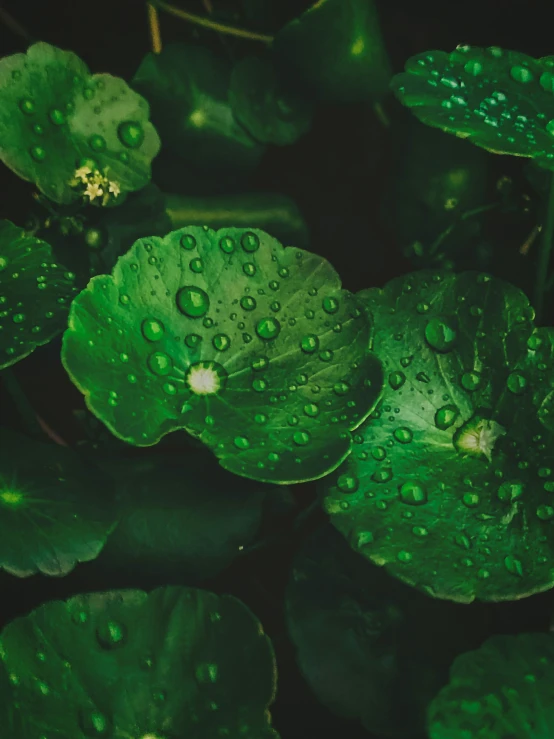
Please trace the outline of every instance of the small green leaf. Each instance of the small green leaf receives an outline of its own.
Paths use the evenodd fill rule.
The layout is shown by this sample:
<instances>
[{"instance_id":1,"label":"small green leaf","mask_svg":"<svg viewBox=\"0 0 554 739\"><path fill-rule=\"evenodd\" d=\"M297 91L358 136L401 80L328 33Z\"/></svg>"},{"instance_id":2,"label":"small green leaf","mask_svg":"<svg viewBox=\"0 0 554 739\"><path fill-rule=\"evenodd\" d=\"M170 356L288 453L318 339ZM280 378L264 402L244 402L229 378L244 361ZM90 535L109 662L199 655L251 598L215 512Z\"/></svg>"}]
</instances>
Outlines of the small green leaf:
<instances>
[{"instance_id":1,"label":"small green leaf","mask_svg":"<svg viewBox=\"0 0 554 739\"><path fill-rule=\"evenodd\" d=\"M381 364L367 351L370 323L352 294L341 288L339 277L324 257L291 247L286 248L261 230L223 229L217 232L206 228L192 227L172 232L165 238L140 239L118 262L111 277L96 276L74 302L62 348L63 363L73 381L85 395L88 406L117 436L137 446L150 446L171 431L183 428L211 448L223 467L235 473L262 481L282 483L316 479L335 467L351 452L351 430L359 426L377 402L382 386Z\"/></svg>"},{"instance_id":2,"label":"small green leaf","mask_svg":"<svg viewBox=\"0 0 554 739\"><path fill-rule=\"evenodd\" d=\"M373 0L318 0L298 18L287 24L275 37L273 50L284 74L305 94L310 94L319 100L338 103L362 102L382 97L387 93L391 76L390 65L381 33L377 11Z\"/></svg>"},{"instance_id":3,"label":"small green leaf","mask_svg":"<svg viewBox=\"0 0 554 739\"><path fill-rule=\"evenodd\" d=\"M326 492L325 504L334 524L360 552L401 579L436 597L459 601L516 599L553 587L554 581L554 446L550 399L554 388L554 362L551 347L552 329L533 329L534 312L524 294L514 286L480 273L466 272L461 274L421 272L392 280L383 290L371 289L358 294L374 321L370 346L384 364L386 381L383 396L375 412L358 431L354 454L322 484Z\"/></svg>"},{"instance_id":4,"label":"small green leaf","mask_svg":"<svg viewBox=\"0 0 554 739\"><path fill-rule=\"evenodd\" d=\"M67 448L36 442L4 429L0 429L0 566L13 575L24 577L40 572L47 575L59 576L68 574L77 563L89 561L98 556L110 531L114 528L113 490L109 479L96 468L86 463Z\"/></svg>"},{"instance_id":5,"label":"small green leaf","mask_svg":"<svg viewBox=\"0 0 554 739\"><path fill-rule=\"evenodd\" d=\"M532 158L542 167L554 170L554 58L536 59L519 52L505 50L495 47L484 49L460 45L453 52L431 51L411 57L406 64L406 72L395 76L392 85L397 96L422 122L469 140L491 152Z\"/></svg>"},{"instance_id":6,"label":"small green leaf","mask_svg":"<svg viewBox=\"0 0 554 739\"><path fill-rule=\"evenodd\" d=\"M163 152L155 166L156 181L163 189L197 195L223 190L230 184L234 186L241 176L248 174L258 165L265 147L255 141L236 120L228 100L231 66L205 47L182 44L167 44L160 54L149 53L144 58L132 81L132 86L150 102L153 120L163 140Z\"/></svg>"},{"instance_id":7,"label":"small green leaf","mask_svg":"<svg viewBox=\"0 0 554 739\"><path fill-rule=\"evenodd\" d=\"M50 245L32 236L27 236L24 231L8 221L0 221L0 369L10 366L27 356L37 347L47 343L65 328L70 301L79 292L74 285L75 275L55 262Z\"/></svg>"},{"instance_id":8,"label":"small green leaf","mask_svg":"<svg viewBox=\"0 0 554 739\"><path fill-rule=\"evenodd\" d=\"M554 635L550 633L529 633L516 635L497 635L487 640L479 649L459 656L451 667L450 682L438 694L428 709L428 729L430 739L490 739L546 739L554 735Z\"/></svg>"},{"instance_id":9,"label":"small green leaf","mask_svg":"<svg viewBox=\"0 0 554 739\"><path fill-rule=\"evenodd\" d=\"M230 101L235 117L254 138L264 144L288 145L293 143L310 129L313 115L313 105L306 99L285 88L276 71L271 57L260 57L250 56L243 59L235 65L232 73L229 93Z\"/></svg>"},{"instance_id":10,"label":"small green leaf","mask_svg":"<svg viewBox=\"0 0 554 739\"><path fill-rule=\"evenodd\" d=\"M295 557L292 576L286 590L286 610L288 627L301 671L320 702L339 716L358 719L372 735L402 739L421 738L425 727L425 711L430 701L446 681L450 664L458 654L479 644L485 634L483 612L478 608L469 610L448 602L431 599L402 583L355 553L344 539L327 523L307 539Z\"/></svg>"},{"instance_id":11,"label":"small green leaf","mask_svg":"<svg viewBox=\"0 0 554 739\"><path fill-rule=\"evenodd\" d=\"M286 488L266 485L233 475L213 463L213 456L205 447L180 461L171 456L141 461L126 460L118 465L117 474L121 515L119 523L103 551L98 564L110 569L123 568L126 572L139 569L142 573L175 574L187 582L213 577L230 565L244 547L254 539L260 526L263 510L268 498L286 492Z\"/></svg>"},{"instance_id":12,"label":"small green leaf","mask_svg":"<svg viewBox=\"0 0 554 739\"><path fill-rule=\"evenodd\" d=\"M276 667L272 647L258 620L241 601L229 595L219 596L206 591L181 587L164 587L147 593L135 589L78 595L66 601L52 601L11 622L2 632L0 674L8 674L11 690L2 696L0 714L3 728L11 728L10 736L25 739L36 737L123 737L135 739L206 738L224 736L252 739L279 739L271 727L268 707L276 697ZM0 684L6 689L5 681L0 677Z\"/></svg>"},{"instance_id":13,"label":"small green leaf","mask_svg":"<svg viewBox=\"0 0 554 739\"><path fill-rule=\"evenodd\" d=\"M146 101L130 89L122 79L106 74L91 75L85 63L73 53L40 42L30 46L26 54L17 54L3 58L0 63L0 159L24 180L33 182L48 198L58 203L70 203L84 197L89 203L116 204L120 198L118 194L138 190L150 181L150 165L160 146L158 135L148 119L149 109Z\"/></svg>"}]
</instances>

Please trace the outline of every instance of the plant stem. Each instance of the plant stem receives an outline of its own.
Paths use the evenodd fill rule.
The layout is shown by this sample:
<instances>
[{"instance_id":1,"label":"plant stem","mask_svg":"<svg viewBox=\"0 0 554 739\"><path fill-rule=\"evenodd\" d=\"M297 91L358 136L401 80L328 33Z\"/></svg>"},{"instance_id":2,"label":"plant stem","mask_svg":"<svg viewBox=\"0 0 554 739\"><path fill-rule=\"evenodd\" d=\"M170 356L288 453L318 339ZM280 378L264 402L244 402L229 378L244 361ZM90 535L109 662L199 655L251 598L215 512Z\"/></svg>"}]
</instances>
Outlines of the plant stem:
<instances>
[{"instance_id":1,"label":"plant stem","mask_svg":"<svg viewBox=\"0 0 554 739\"><path fill-rule=\"evenodd\" d=\"M161 33L158 10L153 4L147 2L147 11L151 42L152 49L153 53L158 54L162 52L162 42Z\"/></svg>"},{"instance_id":2,"label":"plant stem","mask_svg":"<svg viewBox=\"0 0 554 739\"><path fill-rule=\"evenodd\" d=\"M5 368L0 375L4 386L10 395L20 416L26 431L31 437L43 437L43 433L36 414L15 375L14 371L10 368Z\"/></svg>"},{"instance_id":3,"label":"plant stem","mask_svg":"<svg viewBox=\"0 0 554 739\"><path fill-rule=\"evenodd\" d=\"M183 20L208 29L221 33L264 43L271 44L273 40L273 36L254 32L232 26L219 23L209 18L188 12L161 0L152 0L152 3L155 7Z\"/></svg>"},{"instance_id":4,"label":"plant stem","mask_svg":"<svg viewBox=\"0 0 554 739\"><path fill-rule=\"evenodd\" d=\"M19 36L24 39L27 43L31 43L33 39L23 26L9 13L4 8L0 7L0 22L4 23L14 34Z\"/></svg>"},{"instance_id":5,"label":"plant stem","mask_svg":"<svg viewBox=\"0 0 554 739\"><path fill-rule=\"evenodd\" d=\"M550 187L546 205L545 218L543 225L538 257L537 270L535 288L535 300L536 322L540 323L542 316L548 276L550 257L554 241L554 171L551 175Z\"/></svg>"}]
</instances>

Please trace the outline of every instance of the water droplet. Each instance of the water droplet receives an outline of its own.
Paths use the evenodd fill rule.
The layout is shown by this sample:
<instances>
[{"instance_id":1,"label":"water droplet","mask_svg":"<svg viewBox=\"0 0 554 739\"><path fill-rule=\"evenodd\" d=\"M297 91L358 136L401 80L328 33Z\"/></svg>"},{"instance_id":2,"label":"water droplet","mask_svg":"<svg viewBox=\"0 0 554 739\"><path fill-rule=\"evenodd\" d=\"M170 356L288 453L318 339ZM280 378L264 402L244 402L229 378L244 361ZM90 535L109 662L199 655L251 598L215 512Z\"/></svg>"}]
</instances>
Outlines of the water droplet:
<instances>
[{"instance_id":1,"label":"water droplet","mask_svg":"<svg viewBox=\"0 0 554 739\"><path fill-rule=\"evenodd\" d=\"M0 256L0 272L6 269L8 265L8 260L4 257Z\"/></svg>"},{"instance_id":2,"label":"water droplet","mask_svg":"<svg viewBox=\"0 0 554 739\"><path fill-rule=\"evenodd\" d=\"M267 382L262 378L256 378L252 383L252 387L255 391L260 392L262 392L266 390L268 386Z\"/></svg>"},{"instance_id":3,"label":"water droplet","mask_svg":"<svg viewBox=\"0 0 554 739\"><path fill-rule=\"evenodd\" d=\"M407 368L411 363L413 359L413 355L409 356L400 358L400 363L403 368Z\"/></svg>"},{"instance_id":4,"label":"water droplet","mask_svg":"<svg viewBox=\"0 0 554 739\"><path fill-rule=\"evenodd\" d=\"M300 346L302 350L306 353L312 353L318 350L319 346L319 340L317 336L313 334L310 334L303 337L300 342Z\"/></svg>"},{"instance_id":5,"label":"water droplet","mask_svg":"<svg viewBox=\"0 0 554 739\"><path fill-rule=\"evenodd\" d=\"M536 513L538 518L544 521L549 521L554 519L554 507L545 504L538 506Z\"/></svg>"},{"instance_id":6,"label":"water droplet","mask_svg":"<svg viewBox=\"0 0 554 739\"><path fill-rule=\"evenodd\" d=\"M546 130L550 135L554 136L554 119L551 119L546 125Z\"/></svg>"},{"instance_id":7,"label":"water droplet","mask_svg":"<svg viewBox=\"0 0 554 739\"><path fill-rule=\"evenodd\" d=\"M439 318L433 318L427 324L425 328L425 338L430 347L436 351L443 353L451 351L456 342L457 337L457 333L453 324L445 319Z\"/></svg>"},{"instance_id":8,"label":"water droplet","mask_svg":"<svg viewBox=\"0 0 554 739\"><path fill-rule=\"evenodd\" d=\"M514 65L510 70L510 76L517 82L524 83L528 83L534 81L534 75L532 71L527 67L520 65Z\"/></svg>"},{"instance_id":9,"label":"water droplet","mask_svg":"<svg viewBox=\"0 0 554 739\"><path fill-rule=\"evenodd\" d=\"M391 468L385 468L378 470L373 474L371 479L379 483L383 483L387 482L392 479L393 475Z\"/></svg>"},{"instance_id":10,"label":"water droplet","mask_svg":"<svg viewBox=\"0 0 554 739\"><path fill-rule=\"evenodd\" d=\"M271 317L260 319L255 328L256 333L261 339L268 340L275 339L279 335L281 328L279 321Z\"/></svg>"},{"instance_id":11,"label":"water droplet","mask_svg":"<svg viewBox=\"0 0 554 739\"><path fill-rule=\"evenodd\" d=\"M147 318L142 321L141 327L141 331L145 339L152 342L156 342L163 338L165 331L164 325L156 319L152 318Z\"/></svg>"},{"instance_id":12,"label":"water droplet","mask_svg":"<svg viewBox=\"0 0 554 739\"><path fill-rule=\"evenodd\" d=\"M257 305L256 300L249 296L243 296L240 300L240 305L243 310L247 311L251 311L255 309Z\"/></svg>"},{"instance_id":13,"label":"water droplet","mask_svg":"<svg viewBox=\"0 0 554 739\"><path fill-rule=\"evenodd\" d=\"M229 349L231 345L231 341L229 336L225 334L217 334L212 338L212 343L215 349L219 351L225 351Z\"/></svg>"},{"instance_id":14,"label":"water droplet","mask_svg":"<svg viewBox=\"0 0 554 739\"><path fill-rule=\"evenodd\" d=\"M293 435L293 439L294 443L300 446L304 446L308 444L311 439L311 435L306 431L296 431Z\"/></svg>"},{"instance_id":15,"label":"water droplet","mask_svg":"<svg viewBox=\"0 0 554 739\"><path fill-rule=\"evenodd\" d=\"M325 297L322 302L322 306L324 311L329 314L335 314L339 309L339 304L338 300L332 297Z\"/></svg>"},{"instance_id":16,"label":"water droplet","mask_svg":"<svg viewBox=\"0 0 554 739\"><path fill-rule=\"evenodd\" d=\"M192 286L185 286L179 289L176 296L176 303L179 310L184 314L191 318L203 317L209 309L210 301L208 294L202 289L191 285Z\"/></svg>"},{"instance_id":17,"label":"water droplet","mask_svg":"<svg viewBox=\"0 0 554 739\"><path fill-rule=\"evenodd\" d=\"M32 158L37 162L43 162L46 157L46 150L39 146L33 146L29 151Z\"/></svg>"},{"instance_id":18,"label":"water droplet","mask_svg":"<svg viewBox=\"0 0 554 739\"><path fill-rule=\"evenodd\" d=\"M25 314L21 313L17 313L12 316L12 321L17 324L24 322L26 317Z\"/></svg>"},{"instance_id":19,"label":"water droplet","mask_svg":"<svg viewBox=\"0 0 554 739\"><path fill-rule=\"evenodd\" d=\"M385 459L387 455L386 454L386 450L381 446L377 446L372 448L371 453L372 457L377 461L381 461Z\"/></svg>"},{"instance_id":20,"label":"water droplet","mask_svg":"<svg viewBox=\"0 0 554 739\"><path fill-rule=\"evenodd\" d=\"M356 476L351 474L346 473L339 476L337 480L337 488L344 493L352 493L356 492L359 486L359 480Z\"/></svg>"},{"instance_id":21,"label":"water droplet","mask_svg":"<svg viewBox=\"0 0 554 739\"><path fill-rule=\"evenodd\" d=\"M190 261L189 266L191 270L191 271L197 274L203 272L204 266L202 260L199 258L195 258Z\"/></svg>"},{"instance_id":22,"label":"water droplet","mask_svg":"<svg viewBox=\"0 0 554 739\"><path fill-rule=\"evenodd\" d=\"M268 416L262 413L257 413L254 417L255 422L259 424L263 424L267 423L268 419Z\"/></svg>"},{"instance_id":23,"label":"water droplet","mask_svg":"<svg viewBox=\"0 0 554 739\"><path fill-rule=\"evenodd\" d=\"M66 117L64 113L60 110L56 108L49 111L49 118L52 123L57 126L60 126L66 123Z\"/></svg>"},{"instance_id":24,"label":"water droplet","mask_svg":"<svg viewBox=\"0 0 554 739\"><path fill-rule=\"evenodd\" d=\"M129 305L130 301L130 299L129 295L125 294L121 294L119 298L119 302L123 305Z\"/></svg>"},{"instance_id":25,"label":"water droplet","mask_svg":"<svg viewBox=\"0 0 554 739\"><path fill-rule=\"evenodd\" d=\"M434 419L435 424L438 429L445 430L452 426L456 421L459 415L459 409L454 405L449 404L442 407L436 411Z\"/></svg>"},{"instance_id":26,"label":"water droplet","mask_svg":"<svg viewBox=\"0 0 554 739\"><path fill-rule=\"evenodd\" d=\"M397 390L401 388L404 384L406 380L406 376L403 372L397 371L399 372L394 372L390 374L388 378L389 384L393 390Z\"/></svg>"},{"instance_id":27,"label":"water droplet","mask_svg":"<svg viewBox=\"0 0 554 739\"><path fill-rule=\"evenodd\" d=\"M413 438L413 433L408 427L402 427L395 430L393 434L394 438L400 443L405 444L411 442Z\"/></svg>"},{"instance_id":28,"label":"water droplet","mask_svg":"<svg viewBox=\"0 0 554 739\"><path fill-rule=\"evenodd\" d=\"M518 481L505 481L498 487L497 496L502 502L510 503L522 496L524 491L524 487L522 483Z\"/></svg>"},{"instance_id":29,"label":"water droplet","mask_svg":"<svg viewBox=\"0 0 554 739\"><path fill-rule=\"evenodd\" d=\"M402 502L411 505L421 505L427 502L427 492L422 486L417 483L412 481L408 481L399 487L399 495Z\"/></svg>"},{"instance_id":30,"label":"water droplet","mask_svg":"<svg viewBox=\"0 0 554 739\"><path fill-rule=\"evenodd\" d=\"M521 561L511 555L509 555L504 558L504 564L509 573L520 577L524 576L523 575L523 567Z\"/></svg>"},{"instance_id":31,"label":"water droplet","mask_svg":"<svg viewBox=\"0 0 554 739\"><path fill-rule=\"evenodd\" d=\"M234 444L237 448L241 450L245 450L249 448L250 447L250 443L247 437L242 436L238 436L234 438Z\"/></svg>"},{"instance_id":32,"label":"water droplet","mask_svg":"<svg viewBox=\"0 0 554 739\"><path fill-rule=\"evenodd\" d=\"M461 383L462 387L468 391L474 391L478 389L481 384L482 380L481 374L475 371L471 371L463 374L461 378Z\"/></svg>"},{"instance_id":33,"label":"water droplet","mask_svg":"<svg viewBox=\"0 0 554 739\"><path fill-rule=\"evenodd\" d=\"M99 644L106 649L111 649L119 647L125 643L126 637L126 629L124 625L114 620L109 619L104 621L99 624L96 630L96 634Z\"/></svg>"},{"instance_id":34,"label":"water droplet","mask_svg":"<svg viewBox=\"0 0 554 739\"><path fill-rule=\"evenodd\" d=\"M103 714L98 711L87 709L79 710L79 724L81 729L86 736L95 737L100 737L105 736L108 729L108 720Z\"/></svg>"},{"instance_id":35,"label":"water droplet","mask_svg":"<svg viewBox=\"0 0 554 739\"><path fill-rule=\"evenodd\" d=\"M230 254L234 252L236 247L234 240L227 236L221 238L219 242L220 249L226 254Z\"/></svg>"},{"instance_id":36,"label":"water droplet","mask_svg":"<svg viewBox=\"0 0 554 739\"><path fill-rule=\"evenodd\" d=\"M36 110L34 102L28 98L23 98L19 103L19 107L22 112L27 115L32 115Z\"/></svg>"},{"instance_id":37,"label":"water droplet","mask_svg":"<svg viewBox=\"0 0 554 739\"><path fill-rule=\"evenodd\" d=\"M196 239L192 235L188 234L184 234L180 239L180 246L186 250L193 250L196 246Z\"/></svg>"},{"instance_id":38,"label":"water droplet","mask_svg":"<svg viewBox=\"0 0 554 739\"><path fill-rule=\"evenodd\" d=\"M303 409L304 413L310 417L314 417L318 416L320 411L318 405L313 403L309 403L309 404L304 405Z\"/></svg>"},{"instance_id":39,"label":"water droplet","mask_svg":"<svg viewBox=\"0 0 554 739\"><path fill-rule=\"evenodd\" d=\"M334 384L333 389L334 393L340 396L347 394L351 389L351 387L349 383L342 381L343 382L338 382Z\"/></svg>"},{"instance_id":40,"label":"water droplet","mask_svg":"<svg viewBox=\"0 0 554 739\"><path fill-rule=\"evenodd\" d=\"M147 357L147 363L150 370L155 374L159 376L164 376L168 374L172 371L173 364L171 359L167 354L160 352L155 352Z\"/></svg>"},{"instance_id":41,"label":"water droplet","mask_svg":"<svg viewBox=\"0 0 554 739\"><path fill-rule=\"evenodd\" d=\"M216 664L210 663L203 663L197 667L195 672L196 678L199 682L204 683L215 683L218 678L218 668Z\"/></svg>"},{"instance_id":42,"label":"water droplet","mask_svg":"<svg viewBox=\"0 0 554 739\"><path fill-rule=\"evenodd\" d=\"M397 560L400 562L404 563L408 563L413 559L413 555L409 552L405 550L402 550L398 552L397 556Z\"/></svg>"},{"instance_id":43,"label":"water droplet","mask_svg":"<svg viewBox=\"0 0 554 739\"><path fill-rule=\"evenodd\" d=\"M426 384L430 382L430 379L426 372L421 371L423 372L419 372L416 374L416 378L418 381Z\"/></svg>"},{"instance_id":44,"label":"water droplet","mask_svg":"<svg viewBox=\"0 0 554 739\"><path fill-rule=\"evenodd\" d=\"M258 250L260 243L258 236L252 232L246 232L241 239L241 244L243 249L248 253L252 253Z\"/></svg>"},{"instance_id":45,"label":"water droplet","mask_svg":"<svg viewBox=\"0 0 554 739\"><path fill-rule=\"evenodd\" d=\"M479 495L475 493L465 493L462 498L462 501L465 506L469 508L474 508L478 506L480 501Z\"/></svg>"},{"instance_id":46,"label":"water droplet","mask_svg":"<svg viewBox=\"0 0 554 739\"><path fill-rule=\"evenodd\" d=\"M510 374L507 379L507 387L513 394L520 395L524 393L527 385L527 380L525 376L520 372L515 371Z\"/></svg>"},{"instance_id":47,"label":"water droplet","mask_svg":"<svg viewBox=\"0 0 554 739\"><path fill-rule=\"evenodd\" d=\"M96 134L89 137L88 142L89 146L93 151L100 152L104 151L106 148L106 140L101 136Z\"/></svg>"},{"instance_id":48,"label":"water droplet","mask_svg":"<svg viewBox=\"0 0 554 739\"><path fill-rule=\"evenodd\" d=\"M269 363L269 359L266 357L255 357L250 363L250 365L255 372L259 372L267 367Z\"/></svg>"},{"instance_id":49,"label":"water droplet","mask_svg":"<svg viewBox=\"0 0 554 739\"><path fill-rule=\"evenodd\" d=\"M140 147L144 140L145 134L142 125L135 121L123 121L118 127L117 131L119 139L124 146L133 149Z\"/></svg>"},{"instance_id":50,"label":"water droplet","mask_svg":"<svg viewBox=\"0 0 554 739\"><path fill-rule=\"evenodd\" d=\"M252 263L245 263L242 268L243 272L246 276L254 276L256 272L256 268L254 264Z\"/></svg>"}]
</instances>

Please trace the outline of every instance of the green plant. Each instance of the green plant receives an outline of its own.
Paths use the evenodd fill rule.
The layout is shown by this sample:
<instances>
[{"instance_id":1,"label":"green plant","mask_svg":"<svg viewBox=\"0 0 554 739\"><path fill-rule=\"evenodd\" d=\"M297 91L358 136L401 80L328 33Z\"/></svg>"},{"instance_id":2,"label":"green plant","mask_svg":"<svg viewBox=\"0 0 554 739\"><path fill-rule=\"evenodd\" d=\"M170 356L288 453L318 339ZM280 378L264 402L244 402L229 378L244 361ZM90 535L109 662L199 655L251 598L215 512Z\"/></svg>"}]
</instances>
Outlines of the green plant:
<instances>
[{"instance_id":1,"label":"green plant","mask_svg":"<svg viewBox=\"0 0 554 739\"><path fill-rule=\"evenodd\" d=\"M280 9L241 2L242 19L257 19L260 31L248 31L219 17L209 1L202 16L158 0L147 3L153 45L129 83L108 74L92 74L80 57L41 41L0 61L0 160L34 190L25 225L0 220L0 380L13 405L0 432L0 568L12 576L66 575L93 566L97 593L72 588L10 621L0 634L1 723L10 739L278 737L269 712L277 689L274 651L240 584L229 596L217 578L236 567L242 585L259 553L273 552L289 585L272 609L286 617L288 637L270 622L269 635L294 646L300 671L322 705L381 737L448 739L547 739L554 731L551 633L500 637L488 603L553 596L554 588L554 329L548 325L554 285L550 260L554 238L554 57L537 58L495 47L426 52L408 59L405 72L393 77L375 6L371 0L320 0L295 17L281 18L275 36L265 33ZM363 290L344 287L333 260L360 258L339 229L324 256L293 197L258 189L251 177L266 158L301 150L322 119L336 111L369 115L384 142L402 141L382 203L383 227L417 271L400 270L382 287L375 286L373 253L355 264ZM82 400L72 448L38 414L19 383L19 368L50 351ZM520 255L538 251L534 276L517 268L507 276L499 231L507 227L526 236ZM207 35L162 47L159 11L190 21ZM530 159L518 177L490 177L497 160L486 152ZM214 34L239 40L228 55L213 44ZM286 540L293 541L294 564L287 570ZM389 97L389 88L427 127Z\"/></svg>"}]
</instances>

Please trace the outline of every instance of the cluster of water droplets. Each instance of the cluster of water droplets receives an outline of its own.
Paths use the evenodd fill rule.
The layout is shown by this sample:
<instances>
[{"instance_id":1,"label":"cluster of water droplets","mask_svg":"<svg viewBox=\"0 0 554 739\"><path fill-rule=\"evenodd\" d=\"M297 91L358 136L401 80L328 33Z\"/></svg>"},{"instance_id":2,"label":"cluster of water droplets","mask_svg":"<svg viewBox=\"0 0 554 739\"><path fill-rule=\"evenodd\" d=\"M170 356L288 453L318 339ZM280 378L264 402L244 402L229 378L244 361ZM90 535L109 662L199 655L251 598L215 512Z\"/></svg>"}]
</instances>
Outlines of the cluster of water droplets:
<instances>
[{"instance_id":1,"label":"cluster of water droplets","mask_svg":"<svg viewBox=\"0 0 554 739\"><path fill-rule=\"evenodd\" d=\"M464 552L455 568L475 568L478 580L487 580L492 569L478 565L484 560L493 561L496 548L506 548L506 531L515 517L520 520L525 505L525 515L534 514L539 553L535 564L548 566L550 560L545 555L548 531L540 532L541 525L554 523L554 468L546 432L514 438L493 416L467 415L468 408L478 408L482 399L487 397L489 383L499 376L490 377L488 368L468 369L447 377L444 361L459 348L461 329L455 314L441 315L433 306L432 296L416 301L412 309L418 318L415 324L402 312L409 329L392 337L400 342L407 339L414 352L400 357L387 351L395 360L384 358L387 387L383 399L367 422L367 432L353 435L354 449L345 469L339 471L325 506L331 514L352 516L353 524L350 535L356 548L368 547L373 560L379 564L379 544L392 544L399 539L393 524L384 529L379 520L378 512L397 516L409 523L414 542L395 552L398 563L410 564L417 555L417 543L432 537L437 524L436 512L437 498L455 495L466 511L464 523L451 541ZM545 362L536 362L533 369L508 369L503 373L504 389L498 387L499 395L515 408L522 402L530 402L530 423L533 415L532 391L549 369ZM523 555L505 554L502 561L507 572L519 578L527 574L522 559L530 556L531 542L521 542L519 549ZM470 330L482 341L488 338L481 328L483 310L480 304L466 305L466 297L460 294L458 301L466 317L476 323ZM415 450L413 474L408 474L405 463L414 444L420 449L427 444L429 457L423 470L417 471L423 455ZM540 349L542 339L533 332L526 343L531 356ZM411 407L418 419L414 425L396 420L404 414L405 407ZM363 524L362 511L375 509L374 530ZM527 322L533 313L524 311L514 319L518 325ZM454 392L443 393L438 401L437 383L442 389L445 379ZM451 478L453 464L459 464L459 481L453 485ZM485 286L492 278L479 274L477 282ZM436 361L422 361L431 349ZM414 330L421 330L421 342L414 341ZM430 282L440 283L444 277L437 273ZM473 519L478 525L478 536L471 532ZM405 282L404 294L412 292L412 284ZM430 284L424 282L420 289L425 294ZM426 509L431 502L434 510L428 516ZM395 471L401 461L402 475ZM503 339L500 333L493 340ZM422 427L421 418L428 419Z\"/></svg>"},{"instance_id":2,"label":"cluster of water droplets","mask_svg":"<svg viewBox=\"0 0 554 739\"><path fill-rule=\"evenodd\" d=\"M554 160L554 106L546 104L549 98L544 93L552 95L554 91L554 66L495 47L483 50L460 45L450 56L440 51L418 56L410 68L419 75L424 74L428 88L440 90L441 104L445 120L454 126L461 125L461 131L470 130L476 119L482 121L489 130L491 138L498 140L498 148L504 143L519 150L523 146L535 152L538 147L544 149L544 157L548 160ZM401 95L412 95L411 82L407 81L397 89ZM519 60L510 62L514 55Z\"/></svg>"}]
</instances>

